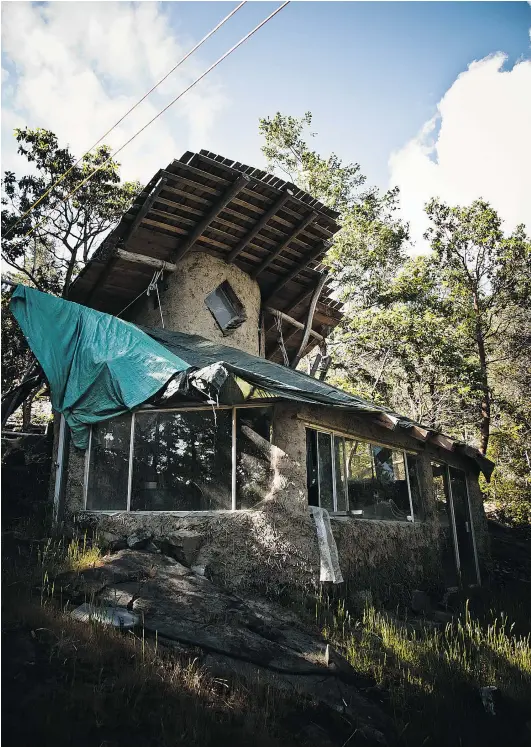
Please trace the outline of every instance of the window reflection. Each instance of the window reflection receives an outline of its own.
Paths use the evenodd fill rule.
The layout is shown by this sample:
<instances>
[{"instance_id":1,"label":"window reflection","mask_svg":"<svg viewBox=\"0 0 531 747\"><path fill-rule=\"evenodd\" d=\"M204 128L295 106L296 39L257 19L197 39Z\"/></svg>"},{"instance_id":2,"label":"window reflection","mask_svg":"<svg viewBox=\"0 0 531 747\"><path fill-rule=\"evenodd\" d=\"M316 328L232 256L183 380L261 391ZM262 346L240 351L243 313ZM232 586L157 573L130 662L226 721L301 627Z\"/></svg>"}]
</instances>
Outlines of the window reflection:
<instances>
[{"instance_id":1,"label":"window reflection","mask_svg":"<svg viewBox=\"0 0 531 747\"><path fill-rule=\"evenodd\" d=\"M228 410L189 412L142 412L135 415L135 431L133 452L131 510L207 510L232 509L231 475L232 471L232 412Z\"/></svg>"}]
</instances>

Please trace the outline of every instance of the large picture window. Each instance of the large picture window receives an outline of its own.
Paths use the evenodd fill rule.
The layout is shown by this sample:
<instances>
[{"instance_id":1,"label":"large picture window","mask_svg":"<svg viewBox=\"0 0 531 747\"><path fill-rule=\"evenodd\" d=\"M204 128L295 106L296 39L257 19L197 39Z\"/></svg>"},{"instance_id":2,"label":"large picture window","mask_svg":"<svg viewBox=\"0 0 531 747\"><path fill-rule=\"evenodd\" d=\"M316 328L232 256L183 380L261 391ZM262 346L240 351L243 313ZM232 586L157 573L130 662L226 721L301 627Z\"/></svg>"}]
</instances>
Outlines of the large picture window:
<instances>
[{"instance_id":1,"label":"large picture window","mask_svg":"<svg viewBox=\"0 0 531 747\"><path fill-rule=\"evenodd\" d=\"M93 426L86 466L85 488L87 509L105 511L210 511L252 508L268 495L271 480L270 455L271 407L266 407L182 410L143 410L131 415L113 419Z\"/></svg>"},{"instance_id":2,"label":"large picture window","mask_svg":"<svg viewBox=\"0 0 531 747\"><path fill-rule=\"evenodd\" d=\"M307 428L308 497L310 505L318 505L332 512L341 513L350 513L360 518L401 521L414 521L415 514L420 515L420 492L418 487L417 460L403 451L380 445L354 440L338 434Z\"/></svg>"}]
</instances>

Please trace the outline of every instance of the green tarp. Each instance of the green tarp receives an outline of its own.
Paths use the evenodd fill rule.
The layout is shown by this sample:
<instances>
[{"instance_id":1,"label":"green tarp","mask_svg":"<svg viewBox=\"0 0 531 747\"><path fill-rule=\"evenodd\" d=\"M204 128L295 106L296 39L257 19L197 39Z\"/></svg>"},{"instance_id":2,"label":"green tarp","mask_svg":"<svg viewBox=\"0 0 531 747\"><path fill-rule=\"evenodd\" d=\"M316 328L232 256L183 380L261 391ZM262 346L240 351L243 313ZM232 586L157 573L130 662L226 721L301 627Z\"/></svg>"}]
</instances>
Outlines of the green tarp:
<instances>
[{"instance_id":1,"label":"green tarp","mask_svg":"<svg viewBox=\"0 0 531 747\"><path fill-rule=\"evenodd\" d=\"M85 449L88 444L89 425L125 413L144 402L160 390L175 373L186 370L190 364L178 357L134 325L104 313L19 285L12 294L11 309L48 380L53 408L62 413L71 429L75 445Z\"/></svg>"},{"instance_id":2,"label":"green tarp","mask_svg":"<svg viewBox=\"0 0 531 747\"><path fill-rule=\"evenodd\" d=\"M368 413L387 413L395 416L400 427L407 429L416 423L387 409L349 394L305 374L234 348L218 344L197 336L160 329L142 328L110 315L18 285L11 299L11 308L49 382L53 408L63 414L72 431L75 445L86 449L90 424L128 412L160 393L171 379L179 380L176 387L182 397L187 390L195 399L215 397L228 382L245 382L259 392L285 399ZM494 465L474 449L475 460L488 478Z\"/></svg>"},{"instance_id":3,"label":"green tarp","mask_svg":"<svg viewBox=\"0 0 531 747\"><path fill-rule=\"evenodd\" d=\"M219 362L231 373L259 389L284 399L291 399L301 402L340 407L367 412L385 412L384 408L354 396L301 372L250 354L238 349L215 343L199 336L161 329L142 327L152 338L196 368L202 369Z\"/></svg>"}]
</instances>

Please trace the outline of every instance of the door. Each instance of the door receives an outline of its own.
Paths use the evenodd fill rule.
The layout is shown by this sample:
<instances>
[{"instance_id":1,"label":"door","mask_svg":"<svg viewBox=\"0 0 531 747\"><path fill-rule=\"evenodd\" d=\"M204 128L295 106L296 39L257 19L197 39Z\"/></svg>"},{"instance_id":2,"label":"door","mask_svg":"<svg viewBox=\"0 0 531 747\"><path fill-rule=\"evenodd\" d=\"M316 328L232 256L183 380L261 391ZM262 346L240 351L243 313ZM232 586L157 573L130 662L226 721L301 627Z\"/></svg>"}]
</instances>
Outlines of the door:
<instances>
[{"instance_id":1,"label":"door","mask_svg":"<svg viewBox=\"0 0 531 747\"><path fill-rule=\"evenodd\" d=\"M461 470L441 464L432 463L433 476L437 513L442 532L442 553L443 569L446 586L450 588L461 585L470 586L479 582L479 573L477 565L472 521L465 472Z\"/></svg>"},{"instance_id":2,"label":"door","mask_svg":"<svg viewBox=\"0 0 531 747\"><path fill-rule=\"evenodd\" d=\"M477 566L473 524L470 510L470 506L465 471L458 469L449 466L449 477L458 550L461 581L464 586L468 586L479 583L479 570Z\"/></svg>"},{"instance_id":3,"label":"door","mask_svg":"<svg viewBox=\"0 0 531 747\"><path fill-rule=\"evenodd\" d=\"M454 529L453 512L450 491L448 470L445 464L432 463L433 481L437 515L441 533L442 566L445 584L447 588L458 587L460 581L458 567L458 557L457 546Z\"/></svg>"}]
</instances>

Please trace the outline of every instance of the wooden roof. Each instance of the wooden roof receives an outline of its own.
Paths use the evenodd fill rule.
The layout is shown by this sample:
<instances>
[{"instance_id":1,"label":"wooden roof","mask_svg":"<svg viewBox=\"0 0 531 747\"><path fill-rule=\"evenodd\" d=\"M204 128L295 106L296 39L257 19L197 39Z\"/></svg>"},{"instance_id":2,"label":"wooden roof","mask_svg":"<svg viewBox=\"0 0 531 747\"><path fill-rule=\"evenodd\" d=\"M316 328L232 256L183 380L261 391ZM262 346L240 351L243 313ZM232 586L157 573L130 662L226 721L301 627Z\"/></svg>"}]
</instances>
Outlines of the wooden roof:
<instances>
[{"instance_id":1,"label":"wooden roof","mask_svg":"<svg viewBox=\"0 0 531 747\"><path fill-rule=\"evenodd\" d=\"M124 256L124 251L176 264L190 251L207 252L235 265L256 279L260 286L264 309L275 309L305 324L314 292L325 271L320 263L333 236L339 229L336 219L338 214L295 186L265 172L203 150L198 153L188 152L155 175L117 226L102 244L72 286L68 299L113 314L118 314L146 288L153 275L153 266L132 261ZM307 352L341 321L341 304L332 298L330 284L325 280L315 311ZM265 315L267 359L283 362L275 316L270 310ZM285 315L282 320L282 336L290 359L297 353L304 331L287 320Z\"/></svg>"}]
</instances>

